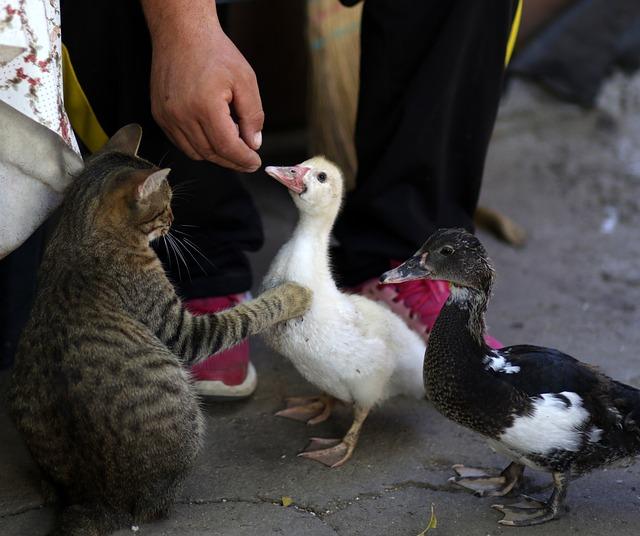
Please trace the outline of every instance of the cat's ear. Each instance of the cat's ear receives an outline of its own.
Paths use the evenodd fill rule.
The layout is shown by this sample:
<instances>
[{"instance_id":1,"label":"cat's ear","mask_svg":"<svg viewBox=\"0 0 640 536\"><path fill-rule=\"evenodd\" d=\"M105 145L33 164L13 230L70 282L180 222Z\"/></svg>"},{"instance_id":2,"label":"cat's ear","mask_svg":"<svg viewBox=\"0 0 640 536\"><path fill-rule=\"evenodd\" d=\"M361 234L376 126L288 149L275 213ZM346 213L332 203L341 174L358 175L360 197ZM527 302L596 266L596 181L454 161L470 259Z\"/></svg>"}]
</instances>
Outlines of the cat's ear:
<instances>
[{"instance_id":1,"label":"cat's ear","mask_svg":"<svg viewBox=\"0 0 640 536\"><path fill-rule=\"evenodd\" d=\"M120 152L132 156L136 156L141 142L142 134L142 129L140 125L136 124L128 124L117 131L106 143L100 150L100 152Z\"/></svg>"},{"instance_id":2,"label":"cat's ear","mask_svg":"<svg viewBox=\"0 0 640 536\"><path fill-rule=\"evenodd\" d=\"M143 181L139 183L136 189L136 198L139 200L143 200L159 189L164 180L166 180L171 170L169 168L165 168L156 171L148 175Z\"/></svg>"}]
</instances>

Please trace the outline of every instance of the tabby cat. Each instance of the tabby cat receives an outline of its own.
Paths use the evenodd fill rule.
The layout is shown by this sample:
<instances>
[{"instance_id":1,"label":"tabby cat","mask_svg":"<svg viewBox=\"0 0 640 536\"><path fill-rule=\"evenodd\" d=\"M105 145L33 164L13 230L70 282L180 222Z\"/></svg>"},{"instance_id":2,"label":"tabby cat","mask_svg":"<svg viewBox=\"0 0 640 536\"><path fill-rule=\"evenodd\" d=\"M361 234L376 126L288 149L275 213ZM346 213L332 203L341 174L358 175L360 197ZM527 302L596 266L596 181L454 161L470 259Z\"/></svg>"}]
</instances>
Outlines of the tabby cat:
<instances>
[{"instance_id":1,"label":"tabby cat","mask_svg":"<svg viewBox=\"0 0 640 536\"><path fill-rule=\"evenodd\" d=\"M47 248L39 273L38 292L31 316L20 341L9 394L11 416L44 475L46 483L57 493L62 509L52 536L103 535L119 528L165 516L203 441L203 420L198 400L189 380L188 368L201 360L277 323L305 313L312 295L304 288L288 282L263 293L260 297L220 313L195 317L184 309L149 242L167 232L172 222L171 191L166 178L169 170L157 168L136 156L142 130L135 124L122 128L99 154L93 157L68 191L59 223Z\"/></svg>"}]
</instances>

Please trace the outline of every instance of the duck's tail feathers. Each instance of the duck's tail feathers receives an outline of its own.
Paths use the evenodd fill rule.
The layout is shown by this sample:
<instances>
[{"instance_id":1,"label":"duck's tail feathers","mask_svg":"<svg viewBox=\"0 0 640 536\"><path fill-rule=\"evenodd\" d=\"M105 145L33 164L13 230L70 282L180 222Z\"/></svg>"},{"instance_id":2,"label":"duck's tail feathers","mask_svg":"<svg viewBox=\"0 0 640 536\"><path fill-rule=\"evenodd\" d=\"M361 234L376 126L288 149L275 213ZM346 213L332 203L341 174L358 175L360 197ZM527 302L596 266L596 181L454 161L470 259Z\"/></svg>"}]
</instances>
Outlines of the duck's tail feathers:
<instances>
[{"instance_id":1,"label":"duck's tail feathers","mask_svg":"<svg viewBox=\"0 0 640 536\"><path fill-rule=\"evenodd\" d=\"M64 509L59 515L56 521L56 525L49 536L106 536L119 529L124 528L133 524L133 520L131 516L127 514L112 512L100 506L73 505Z\"/></svg>"},{"instance_id":2,"label":"duck's tail feathers","mask_svg":"<svg viewBox=\"0 0 640 536\"><path fill-rule=\"evenodd\" d=\"M615 406L620 412L622 419L622 425L625 430L635 435L640 441L640 390L630 386L615 381L616 385L614 393L615 397L613 401Z\"/></svg>"},{"instance_id":3,"label":"duck's tail feathers","mask_svg":"<svg viewBox=\"0 0 640 536\"><path fill-rule=\"evenodd\" d=\"M637 402L635 407L624 417L624 428L628 431L634 433L638 440L640 440L640 402Z\"/></svg>"}]
</instances>

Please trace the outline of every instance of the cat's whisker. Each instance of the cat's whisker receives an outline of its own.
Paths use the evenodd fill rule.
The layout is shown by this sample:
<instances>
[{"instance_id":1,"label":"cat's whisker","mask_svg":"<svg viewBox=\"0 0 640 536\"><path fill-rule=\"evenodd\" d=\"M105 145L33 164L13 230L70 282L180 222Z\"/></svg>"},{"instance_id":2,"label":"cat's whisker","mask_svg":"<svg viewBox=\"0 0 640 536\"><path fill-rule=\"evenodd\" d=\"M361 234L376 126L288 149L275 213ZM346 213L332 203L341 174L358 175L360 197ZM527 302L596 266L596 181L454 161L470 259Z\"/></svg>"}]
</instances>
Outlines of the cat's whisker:
<instances>
[{"instance_id":1,"label":"cat's whisker","mask_svg":"<svg viewBox=\"0 0 640 536\"><path fill-rule=\"evenodd\" d=\"M180 248L180 244L177 240L175 236L172 236L169 232L167 235L169 239L174 245L176 253L178 254L180 259L184 264L188 276L190 281L192 279L191 276L188 264Z\"/></svg>"},{"instance_id":2,"label":"cat's whisker","mask_svg":"<svg viewBox=\"0 0 640 536\"><path fill-rule=\"evenodd\" d=\"M190 248L199 255L206 261L214 268L216 268L215 264L206 256L196 244L189 240L190 234L175 228L172 228L172 231L184 236L183 237L180 242L183 247L188 251L186 248ZM180 238L173 236L177 239Z\"/></svg>"},{"instance_id":3,"label":"cat's whisker","mask_svg":"<svg viewBox=\"0 0 640 536\"><path fill-rule=\"evenodd\" d=\"M168 234L164 236L168 237L167 238L167 243L169 244L170 248L174 255L175 256L178 273L178 277L180 280L182 279L180 265L180 260L176 252L176 249L173 242L172 237Z\"/></svg>"},{"instance_id":4,"label":"cat's whisker","mask_svg":"<svg viewBox=\"0 0 640 536\"><path fill-rule=\"evenodd\" d=\"M180 193L185 191L188 190L189 186L197 182L196 178L191 180L185 181L184 181L176 185L172 186L172 192L175 196L176 193Z\"/></svg>"},{"instance_id":5,"label":"cat's whisker","mask_svg":"<svg viewBox=\"0 0 640 536\"><path fill-rule=\"evenodd\" d=\"M191 249L196 253L209 264L212 268L216 269L217 268L216 264L211 261L195 244L186 238L184 239L183 240L183 244Z\"/></svg>"},{"instance_id":6,"label":"cat's whisker","mask_svg":"<svg viewBox=\"0 0 640 536\"><path fill-rule=\"evenodd\" d=\"M184 249L181 244L177 241L176 242L177 250L185 266L190 281L192 278L190 272L190 270L187 262L182 251Z\"/></svg>"},{"instance_id":7,"label":"cat's whisker","mask_svg":"<svg viewBox=\"0 0 640 536\"><path fill-rule=\"evenodd\" d=\"M165 151L161 158L160 158L158 163L157 166L161 168L164 161L168 155L169 154L169 150L168 150L166 151Z\"/></svg>"},{"instance_id":8,"label":"cat's whisker","mask_svg":"<svg viewBox=\"0 0 640 536\"><path fill-rule=\"evenodd\" d=\"M171 251L176 260L176 264L178 272L178 278L182 280L181 273L180 260L176 252L176 249L171 236L168 234L166 235L165 235Z\"/></svg>"},{"instance_id":9,"label":"cat's whisker","mask_svg":"<svg viewBox=\"0 0 640 536\"><path fill-rule=\"evenodd\" d=\"M208 275L206 271L198 261L191 251L187 248L187 245L176 236L172 237L177 241L177 243L181 245L186 253L190 256L203 273L204 275Z\"/></svg>"},{"instance_id":10,"label":"cat's whisker","mask_svg":"<svg viewBox=\"0 0 640 536\"><path fill-rule=\"evenodd\" d=\"M175 198L188 197L192 198L195 197L196 193L194 191L187 188L181 188L183 189L178 189L172 190L172 198L175 199Z\"/></svg>"},{"instance_id":11,"label":"cat's whisker","mask_svg":"<svg viewBox=\"0 0 640 536\"><path fill-rule=\"evenodd\" d=\"M165 248L167 259L169 263L169 266L171 269L172 265L172 264L168 246L167 245L166 235L162 235L163 243Z\"/></svg>"},{"instance_id":12,"label":"cat's whisker","mask_svg":"<svg viewBox=\"0 0 640 536\"><path fill-rule=\"evenodd\" d=\"M187 238L185 237L182 242L185 247L189 247L196 253L202 257L209 265L215 269L216 265L205 255L197 245Z\"/></svg>"}]
</instances>

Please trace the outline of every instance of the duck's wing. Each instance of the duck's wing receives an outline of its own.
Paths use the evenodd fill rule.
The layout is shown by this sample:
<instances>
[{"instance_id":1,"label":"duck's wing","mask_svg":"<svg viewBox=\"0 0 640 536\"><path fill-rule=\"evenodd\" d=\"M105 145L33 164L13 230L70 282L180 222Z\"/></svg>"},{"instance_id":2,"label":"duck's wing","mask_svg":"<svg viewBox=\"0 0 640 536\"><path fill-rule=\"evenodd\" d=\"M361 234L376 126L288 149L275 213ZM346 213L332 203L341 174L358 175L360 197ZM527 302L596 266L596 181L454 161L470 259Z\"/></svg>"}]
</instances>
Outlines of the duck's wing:
<instances>
[{"instance_id":1,"label":"duck's wing","mask_svg":"<svg viewBox=\"0 0 640 536\"><path fill-rule=\"evenodd\" d=\"M634 444L639 441L640 411L640 390L613 380L597 369L555 349L526 345L519 345L500 349L488 355L485 364L489 373L518 390L531 397L539 397L544 394L552 394L557 397L571 398L573 393L579 396L582 404L589 414L589 420L596 428L614 434L616 442L627 442L632 436Z\"/></svg>"},{"instance_id":2,"label":"duck's wing","mask_svg":"<svg viewBox=\"0 0 640 536\"><path fill-rule=\"evenodd\" d=\"M581 393L590 391L600 381L606 377L595 368L585 364L566 354L554 349L529 345L515 345L488 352L484 361L487 372L507 383L530 397L544 393L557 393L565 391Z\"/></svg>"}]
</instances>

